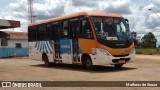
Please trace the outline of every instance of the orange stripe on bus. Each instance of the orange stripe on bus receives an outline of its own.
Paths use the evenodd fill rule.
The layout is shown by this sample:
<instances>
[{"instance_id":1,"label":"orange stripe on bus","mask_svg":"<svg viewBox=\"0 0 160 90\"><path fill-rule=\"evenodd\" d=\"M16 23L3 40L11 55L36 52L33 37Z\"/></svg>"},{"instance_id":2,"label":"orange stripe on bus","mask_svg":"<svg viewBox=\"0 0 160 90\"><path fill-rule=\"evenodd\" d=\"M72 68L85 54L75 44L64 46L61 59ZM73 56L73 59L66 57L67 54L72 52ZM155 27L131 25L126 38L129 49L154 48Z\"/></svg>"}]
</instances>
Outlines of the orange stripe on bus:
<instances>
[{"instance_id":1,"label":"orange stripe on bus","mask_svg":"<svg viewBox=\"0 0 160 90\"><path fill-rule=\"evenodd\" d=\"M96 40L86 39L78 39L79 46L83 53L91 54L92 52L92 48L96 48L95 41Z\"/></svg>"}]
</instances>

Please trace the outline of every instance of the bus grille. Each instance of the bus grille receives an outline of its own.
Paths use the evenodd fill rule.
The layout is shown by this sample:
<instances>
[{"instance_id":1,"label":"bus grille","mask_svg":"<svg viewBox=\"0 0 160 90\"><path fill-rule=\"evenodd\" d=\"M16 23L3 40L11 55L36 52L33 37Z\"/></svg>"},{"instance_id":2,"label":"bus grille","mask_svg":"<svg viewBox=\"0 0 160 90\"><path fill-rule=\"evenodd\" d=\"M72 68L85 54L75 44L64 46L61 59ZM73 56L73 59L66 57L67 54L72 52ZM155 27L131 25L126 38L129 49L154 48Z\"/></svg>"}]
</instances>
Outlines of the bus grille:
<instances>
[{"instance_id":1,"label":"bus grille","mask_svg":"<svg viewBox=\"0 0 160 90\"><path fill-rule=\"evenodd\" d=\"M118 63L120 59L121 60L125 60L127 62L131 59L129 58L121 58L119 59L113 59L112 62L114 63Z\"/></svg>"},{"instance_id":2,"label":"bus grille","mask_svg":"<svg viewBox=\"0 0 160 90\"><path fill-rule=\"evenodd\" d=\"M123 55L112 55L115 57L124 57L129 55L130 54L127 54Z\"/></svg>"}]
</instances>

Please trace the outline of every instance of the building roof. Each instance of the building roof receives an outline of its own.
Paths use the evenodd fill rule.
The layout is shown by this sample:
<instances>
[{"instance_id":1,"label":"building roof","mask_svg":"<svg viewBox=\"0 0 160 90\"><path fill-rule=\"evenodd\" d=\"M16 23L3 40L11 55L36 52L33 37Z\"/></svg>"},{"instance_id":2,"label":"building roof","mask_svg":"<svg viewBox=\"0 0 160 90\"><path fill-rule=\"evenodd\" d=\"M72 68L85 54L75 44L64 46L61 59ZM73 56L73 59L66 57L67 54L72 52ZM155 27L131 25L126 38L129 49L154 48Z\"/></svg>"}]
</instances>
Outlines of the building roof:
<instances>
[{"instance_id":1,"label":"building roof","mask_svg":"<svg viewBox=\"0 0 160 90\"><path fill-rule=\"evenodd\" d=\"M46 20L39 22L37 22L29 24L29 26L31 26L45 23L56 21L60 20L74 17L79 16L105 16L118 17L123 17L121 15L109 13L101 12L77 12L79 13L75 13L71 14L58 17Z\"/></svg>"},{"instance_id":2,"label":"building roof","mask_svg":"<svg viewBox=\"0 0 160 90\"><path fill-rule=\"evenodd\" d=\"M9 38L10 37L9 34L6 33L2 31L0 31L0 38Z\"/></svg>"},{"instance_id":3,"label":"building roof","mask_svg":"<svg viewBox=\"0 0 160 90\"><path fill-rule=\"evenodd\" d=\"M19 27L20 27L20 21L10 20L4 20L0 19L0 29L14 28Z\"/></svg>"},{"instance_id":4,"label":"building roof","mask_svg":"<svg viewBox=\"0 0 160 90\"><path fill-rule=\"evenodd\" d=\"M26 32L16 32L6 31L4 32L10 35L19 36L27 36L29 34Z\"/></svg>"},{"instance_id":5,"label":"building roof","mask_svg":"<svg viewBox=\"0 0 160 90\"><path fill-rule=\"evenodd\" d=\"M26 32L14 32L4 31L0 31L0 38L14 39L27 39L27 37L28 33Z\"/></svg>"}]
</instances>

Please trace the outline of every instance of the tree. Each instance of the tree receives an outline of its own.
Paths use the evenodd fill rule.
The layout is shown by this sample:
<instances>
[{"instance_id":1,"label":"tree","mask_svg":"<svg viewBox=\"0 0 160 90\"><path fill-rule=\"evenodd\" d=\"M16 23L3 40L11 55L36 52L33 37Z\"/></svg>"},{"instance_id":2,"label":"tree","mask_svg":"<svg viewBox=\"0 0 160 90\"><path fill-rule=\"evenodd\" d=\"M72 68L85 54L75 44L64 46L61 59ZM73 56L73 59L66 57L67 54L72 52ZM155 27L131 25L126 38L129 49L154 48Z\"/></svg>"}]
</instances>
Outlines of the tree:
<instances>
[{"instance_id":1,"label":"tree","mask_svg":"<svg viewBox=\"0 0 160 90\"><path fill-rule=\"evenodd\" d=\"M131 34L132 34L135 46L138 46L137 33L134 31L132 31Z\"/></svg>"},{"instance_id":2,"label":"tree","mask_svg":"<svg viewBox=\"0 0 160 90\"><path fill-rule=\"evenodd\" d=\"M134 31L131 32L131 33L134 39L138 38L137 37L137 33Z\"/></svg>"},{"instance_id":3,"label":"tree","mask_svg":"<svg viewBox=\"0 0 160 90\"><path fill-rule=\"evenodd\" d=\"M157 39L155 37L153 33L150 32L146 34L142 37L142 43L140 45L141 48L156 48Z\"/></svg>"}]
</instances>

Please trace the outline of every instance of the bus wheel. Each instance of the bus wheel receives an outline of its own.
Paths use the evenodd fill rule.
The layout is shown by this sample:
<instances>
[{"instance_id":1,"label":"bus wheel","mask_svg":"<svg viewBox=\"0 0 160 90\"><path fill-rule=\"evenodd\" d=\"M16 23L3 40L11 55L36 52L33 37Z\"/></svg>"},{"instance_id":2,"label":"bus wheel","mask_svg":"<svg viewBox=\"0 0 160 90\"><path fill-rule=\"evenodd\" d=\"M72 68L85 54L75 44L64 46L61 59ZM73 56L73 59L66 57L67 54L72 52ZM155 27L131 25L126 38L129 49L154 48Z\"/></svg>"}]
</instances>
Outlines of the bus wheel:
<instances>
[{"instance_id":1,"label":"bus wheel","mask_svg":"<svg viewBox=\"0 0 160 90\"><path fill-rule=\"evenodd\" d=\"M49 67L51 64L49 62L47 55L45 55L44 54L43 59L45 66Z\"/></svg>"},{"instance_id":2,"label":"bus wheel","mask_svg":"<svg viewBox=\"0 0 160 90\"><path fill-rule=\"evenodd\" d=\"M94 68L93 64L92 63L91 59L87 59L85 63L85 66L87 70L93 70Z\"/></svg>"},{"instance_id":3,"label":"bus wheel","mask_svg":"<svg viewBox=\"0 0 160 90\"><path fill-rule=\"evenodd\" d=\"M123 64L118 64L113 66L115 66L115 68L122 68Z\"/></svg>"}]
</instances>

